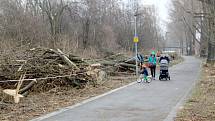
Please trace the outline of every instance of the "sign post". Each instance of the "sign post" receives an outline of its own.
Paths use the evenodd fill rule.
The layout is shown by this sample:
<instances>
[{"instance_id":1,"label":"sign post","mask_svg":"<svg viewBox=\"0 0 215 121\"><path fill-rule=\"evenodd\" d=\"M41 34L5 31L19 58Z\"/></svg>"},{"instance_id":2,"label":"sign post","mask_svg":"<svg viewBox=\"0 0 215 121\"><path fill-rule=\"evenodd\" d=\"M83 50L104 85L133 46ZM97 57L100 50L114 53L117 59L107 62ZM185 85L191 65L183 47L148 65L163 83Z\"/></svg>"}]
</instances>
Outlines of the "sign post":
<instances>
[{"instance_id":1,"label":"sign post","mask_svg":"<svg viewBox=\"0 0 215 121\"><path fill-rule=\"evenodd\" d=\"M137 33L137 15L136 14L134 15L135 19L135 31L134 40L133 40L135 44L135 50L136 64L136 75L138 79L138 61L137 63L138 56L137 58L138 54L138 48L137 50L138 46L139 39Z\"/></svg>"}]
</instances>

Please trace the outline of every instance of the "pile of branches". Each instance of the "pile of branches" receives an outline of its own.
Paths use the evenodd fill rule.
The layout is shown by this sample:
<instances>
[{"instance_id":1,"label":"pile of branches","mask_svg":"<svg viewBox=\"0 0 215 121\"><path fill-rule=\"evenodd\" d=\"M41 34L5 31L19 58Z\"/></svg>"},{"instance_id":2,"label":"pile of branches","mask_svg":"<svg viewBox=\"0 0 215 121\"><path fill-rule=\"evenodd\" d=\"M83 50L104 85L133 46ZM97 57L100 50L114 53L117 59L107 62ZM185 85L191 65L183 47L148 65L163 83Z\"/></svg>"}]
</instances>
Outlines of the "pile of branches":
<instances>
[{"instance_id":1,"label":"pile of branches","mask_svg":"<svg viewBox=\"0 0 215 121\"><path fill-rule=\"evenodd\" d=\"M126 75L130 74L134 74L135 70L135 60L131 58L131 59L124 54L120 53L116 53L118 54L112 54L101 59L87 60L85 60L89 63L97 63L101 64L102 67L105 72L106 72L110 75L114 76L118 76L122 74L126 74Z\"/></svg>"},{"instance_id":2,"label":"pile of branches","mask_svg":"<svg viewBox=\"0 0 215 121\"><path fill-rule=\"evenodd\" d=\"M42 92L47 91L53 88L63 86L69 86L81 88L85 87L85 85L89 83L95 86L100 78L100 80L106 77L97 78L101 76L107 75L130 74L134 74L135 68L134 61L127 61L129 58L120 53L114 54L109 55L102 59L85 59L71 54L67 55L62 52L61 50L57 49L57 50L42 48L34 48L29 50L24 51L21 55L16 55L16 57L12 57L8 56L1 60L0 69L0 87L4 89L15 89L19 80L20 76L24 76L23 82L18 94L26 95L30 92Z\"/></svg>"},{"instance_id":3,"label":"pile of branches","mask_svg":"<svg viewBox=\"0 0 215 121\"><path fill-rule=\"evenodd\" d=\"M57 86L63 86L70 85L74 86L83 87L86 83L90 82L95 83L94 80L95 80L92 75L87 75L86 71L90 71L87 68L88 65L77 65L68 59L66 55L59 50L46 49L42 48L33 48L33 49L25 51L21 57L21 58L17 57L15 61L13 57L8 57L1 61L0 70L0 86L3 88L15 88L16 84L19 80L20 76L24 74L25 72L24 82L22 86L23 88L21 89L20 93L24 93L30 89L34 91L44 91L48 90Z\"/></svg>"}]
</instances>

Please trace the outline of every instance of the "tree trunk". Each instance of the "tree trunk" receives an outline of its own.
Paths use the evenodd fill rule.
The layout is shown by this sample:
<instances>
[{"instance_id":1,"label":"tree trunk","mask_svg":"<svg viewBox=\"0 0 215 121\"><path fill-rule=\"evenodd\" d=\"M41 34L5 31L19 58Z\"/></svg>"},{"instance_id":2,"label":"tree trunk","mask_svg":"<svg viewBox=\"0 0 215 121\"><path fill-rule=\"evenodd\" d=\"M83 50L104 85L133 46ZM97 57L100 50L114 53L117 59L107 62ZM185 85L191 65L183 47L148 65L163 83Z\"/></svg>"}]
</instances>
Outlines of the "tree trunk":
<instances>
[{"instance_id":1,"label":"tree trunk","mask_svg":"<svg viewBox=\"0 0 215 121\"><path fill-rule=\"evenodd\" d=\"M211 16L210 16L211 18L209 20L209 25L210 37L208 43L208 56L207 61L210 63L214 63L215 61L215 16L214 18L215 12L215 1L211 1L211 3L212 4L208 5L210 9Z\"/></svg>"},{"instance_id":2,"label":"tree trunk","mask_svg":"<svg viewBox=\"0 0 215 121\"><path fill-rule=\"evenodd\" d=\"M88 43L89 37L89 31L90 25L90 21L87 17L87 19L83 26L83 48L86 49L88 45L89 41Z\"/></svg>"}]
</instances>

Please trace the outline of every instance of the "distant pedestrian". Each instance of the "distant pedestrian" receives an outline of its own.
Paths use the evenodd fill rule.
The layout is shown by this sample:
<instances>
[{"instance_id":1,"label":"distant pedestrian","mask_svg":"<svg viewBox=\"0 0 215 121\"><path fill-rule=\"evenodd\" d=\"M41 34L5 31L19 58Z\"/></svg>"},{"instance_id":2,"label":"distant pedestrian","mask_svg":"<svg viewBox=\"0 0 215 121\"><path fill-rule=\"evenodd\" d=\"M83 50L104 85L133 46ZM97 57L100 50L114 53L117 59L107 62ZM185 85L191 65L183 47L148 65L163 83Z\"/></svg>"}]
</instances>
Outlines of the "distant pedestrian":
<instances>
[{"instance_id":1,"label":"distant pedestrian","mask_svg":"<svg viewBox=\"0 0 215 121\"><path fill-rule=\"evenodd\" d=\"M139 63L141 64L139 65L143 65L144 61L144 56L141 54L137 54L137 58Z\"/></svg>"},{"instance_id":2,"label":"distant pedestrian","mask_svg":"<svg viewBox=\"0 0 215 121\"><path fill-rule=\"evenodd\" d=\"M149 67L151 71L151 73L153 80L155 80L156 68L157 61L156 56L154 51L153 51L150 56L148 60L149 63Z\"/></svg>"},{"instance_id":3,"label":"distant pedestrian","mask_svg":"<svg viewBox=\"0 0 215 121\"><path fill-rule=\"evenodd\" d=\"M156 54L157 57L160 57L161 56L161 52L158 50Z\"/></svg>"}]
</instances>

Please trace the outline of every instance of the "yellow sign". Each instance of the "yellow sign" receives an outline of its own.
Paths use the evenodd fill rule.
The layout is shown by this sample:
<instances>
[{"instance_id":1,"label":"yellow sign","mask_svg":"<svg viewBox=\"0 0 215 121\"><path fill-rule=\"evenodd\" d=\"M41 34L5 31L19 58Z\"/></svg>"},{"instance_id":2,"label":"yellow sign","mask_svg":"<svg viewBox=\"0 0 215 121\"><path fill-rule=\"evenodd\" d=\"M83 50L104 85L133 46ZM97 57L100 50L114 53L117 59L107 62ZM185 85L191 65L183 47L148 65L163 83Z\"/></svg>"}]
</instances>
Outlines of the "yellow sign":
<instances>
[{"instance_id":1,"label":"yellow sign","mask_svg":"<svg viewBox=\"0 0 215 121\"><path fill-rule=\"evenodd\" d=\"M134 43L138 43L139 42L139 38L138 37L134 37L134 41L133 39Z\"/></svg>"}]
</instances>

